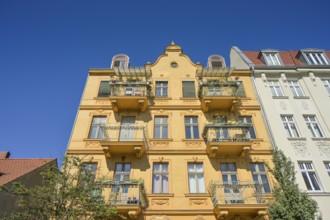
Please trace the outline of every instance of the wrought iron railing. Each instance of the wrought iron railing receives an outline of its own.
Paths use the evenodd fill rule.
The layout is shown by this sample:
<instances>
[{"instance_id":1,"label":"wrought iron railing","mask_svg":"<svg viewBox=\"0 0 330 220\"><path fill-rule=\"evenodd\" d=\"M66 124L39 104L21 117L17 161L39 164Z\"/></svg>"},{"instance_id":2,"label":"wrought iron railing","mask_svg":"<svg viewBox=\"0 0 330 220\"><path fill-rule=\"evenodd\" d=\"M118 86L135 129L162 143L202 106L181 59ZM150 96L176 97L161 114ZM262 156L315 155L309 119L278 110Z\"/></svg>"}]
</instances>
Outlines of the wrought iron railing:
<instances>
[{"instance_id":1,"label":"wrought iron railing","mask_svg":"<svg viewBox=\"0 0 330 220\"><path fill-rule=\"evenodd\" d=\"M150 86L149 82L114 82L110 84L111 95L109 96L149 96L150 94Z\"/></svg>"},{"instance_id":2,"label":"wrought iron railing","mask_svg":"<svg viewBox=\"0 0 330 220\"><path fill-rule=\"evenodd\" d=\"M145 134L147 127L143 125L138 125L132 124L134 125L106 125L101 127L103 132L103 136L102 140L105 141L117 141L115 142L122 141L143 141L147 138L145 138Z\"/></svg>"},{"instance_id":3,"label":"wrought iron railing","mask_svg":"<svg viewBox=\"0 0 330 220\"><path fill-rule=\"evenodd\" d=\"M214 206L224 204L264 204L268 203L268 199L263 195L263 186L261 183L247 182L246 181L226 183L222 183L218 181L211 181L208 189L211 196L212 200Z\"/></svg>"},{"instance_id":4,"label":"wrought iron railing","mask_svg":"<svg viewBox=\"0 0 330 220\"><path fill-rule=\"evenodd\" d=\"M144 188L144 184L140 181L128 180L126 181L104 181L96 183L98 185L103 188L103 196L108 199L109 203L115 205L134 205L144 207L146 207L147 203L147 200Z\"/></svg>"},{"instance_id":5,"label":"wrought iron railing","mask_svg":"<svg viewBox=\"0 0 330 220\"><path fill-rule=\"evenodd\" d=\"M203 134L203 138L208 142L246 142L250 141L251 137L250 139L249 128L253 125L249 123L238 123L234 124L226 123L215 123L213 124L208 124L204 126Z\"/></svg>"},{"instance_id":6,"label":"wrought iron railing","mask_svg":"<svg viewBox=\"0 0 330 220\"><path fill-rule=\"evenodd\" d=\"M209 96L236 96L239 87L238 83L234 81L235 82L204 82L200 83L199 93L200 97Z\"/></svg>"}]
</instances>

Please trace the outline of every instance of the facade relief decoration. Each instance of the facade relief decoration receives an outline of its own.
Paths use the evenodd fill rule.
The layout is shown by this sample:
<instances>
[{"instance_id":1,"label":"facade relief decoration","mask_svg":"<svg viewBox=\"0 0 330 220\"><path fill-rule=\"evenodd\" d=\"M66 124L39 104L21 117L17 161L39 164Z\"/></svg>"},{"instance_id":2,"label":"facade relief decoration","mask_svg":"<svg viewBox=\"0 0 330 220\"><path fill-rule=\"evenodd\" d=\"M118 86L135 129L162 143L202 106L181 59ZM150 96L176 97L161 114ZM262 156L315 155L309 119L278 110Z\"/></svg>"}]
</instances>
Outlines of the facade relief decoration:
<instances>
[{"instance_id":1,"label":"facade relief decoration","mask_svg":"<svg viewBox=\"0 0 330 220\"><path fill-rule=\"evenodd\" d=\"M283 110L287 110L287 106L285 102L283 101L281 101L280 104L281 109Z\"/></svg>"},{"instance_id":2,"label":"facade relief decoration","mask_svg":"<svg viewBox=\"0 0 330 220\"><path fill-rule=\"evenodd\" d=\"M150 220L170 220L167 216L163 215L158 215L160 216L152 216Z\"/></svg>"},{"instance_id":3,"label":"facade relief decoration","mask_svg":"<svg viewBox=\"0 0 330 220\"><path fill-rule=\"evenodd\" d=\"M300 141L295 141L290 144L293 146L296 156L297 155L302 157L306 157L304 156L309 155L308 148L307 150L306 142Z\"/></svg>"},{"instance_id":4,"label":"facade relief decoration","mask_svg":"<svg viewBox=\"0 0 330 220\"><path fill-rule=\"evenodd\" d=\"M190 198L189 200L189 204L192 205L207 205L207 199L205 198Z\"/></svg>"},{"instance_id":5,"label":"facade relief decoration","mask_svg":"<svg viewBox=\"0 0 330 220\"><path fill-rule=\"evenodd\" d=\"M169 203L169 199L165 198L167 199L152 199L152 205L158 205L160 206L167 205L168 207Z\"/></svg>"},{"instance_id":6,"label":"facade relief decoration","mask_svg":"<svg viewBox=\"0 0 330 220\"><path fill-rule=\"evenodd\" d=\"M301 105L304 110L308 110L309 108L308 104L304 101L303 102L302 100Z\"/></svg>"},{"instance_id":7,"label":"facade relief decoration","mask_svg":"<svg viewBox=\"0 0 330 220\"><path fill-rule=\"evenodd\" d=\"M325 156L330 157L330 142L328 141L318 141L316 144L320 151L321 156L323 155L327 155Z\"/></svg>"}]
</instances>

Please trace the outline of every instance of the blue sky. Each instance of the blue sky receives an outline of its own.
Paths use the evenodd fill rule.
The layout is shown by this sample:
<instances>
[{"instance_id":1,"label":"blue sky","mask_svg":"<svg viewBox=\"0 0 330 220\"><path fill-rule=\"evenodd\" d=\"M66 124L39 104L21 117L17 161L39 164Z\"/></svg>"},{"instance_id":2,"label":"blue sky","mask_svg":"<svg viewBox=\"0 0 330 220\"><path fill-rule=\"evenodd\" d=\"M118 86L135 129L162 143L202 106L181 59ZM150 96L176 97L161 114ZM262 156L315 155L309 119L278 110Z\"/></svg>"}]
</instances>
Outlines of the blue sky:
<instances>
[{"instance_id":1,"label":"blue sky","mask_svg":"<svg viewBox=\"0 0 330 220\"><path fill-rule=\"evenodd\" d=\"M88 1L43 1L32 1L1 0L0 5L0 69L1 73L0 84L0 151L10 151L12 156L21 158L32 157L52 157L61 158L65 152L89 68L109 68L112 58L115 54L124 53L130 57L131 66L142 66L149 61L154 62L173 39L194 62L200 62L205 65L209 54L219 54L225 56L228 65L229 50L233 46L237 46L243 50L257 50L269 48L284 50L288 49L319 48L330 50L329 40L330 2L326 0L305 1L289 0L267 1L263 0L201 1Z\"/></svg>"}]
</instances>

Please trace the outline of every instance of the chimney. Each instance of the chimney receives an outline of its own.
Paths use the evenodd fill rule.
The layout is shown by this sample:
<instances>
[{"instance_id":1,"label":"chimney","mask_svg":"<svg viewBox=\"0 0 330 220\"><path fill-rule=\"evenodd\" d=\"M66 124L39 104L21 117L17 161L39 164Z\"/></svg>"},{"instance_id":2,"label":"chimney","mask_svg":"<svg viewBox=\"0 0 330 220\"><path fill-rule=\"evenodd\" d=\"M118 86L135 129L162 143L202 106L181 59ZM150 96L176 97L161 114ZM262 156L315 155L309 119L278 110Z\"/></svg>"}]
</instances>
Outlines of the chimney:
<instances>
[{"instance_id":1,"label":"chimney","mask_svg":"<svg viewBox=\"0 0 330 220\"><path fill-rule=\"evenodd\" d=\"M0 152L0 159L6 159L10 157L10 152L8 151L4 151L6 152Z\"/></svg>"}]
</instances>

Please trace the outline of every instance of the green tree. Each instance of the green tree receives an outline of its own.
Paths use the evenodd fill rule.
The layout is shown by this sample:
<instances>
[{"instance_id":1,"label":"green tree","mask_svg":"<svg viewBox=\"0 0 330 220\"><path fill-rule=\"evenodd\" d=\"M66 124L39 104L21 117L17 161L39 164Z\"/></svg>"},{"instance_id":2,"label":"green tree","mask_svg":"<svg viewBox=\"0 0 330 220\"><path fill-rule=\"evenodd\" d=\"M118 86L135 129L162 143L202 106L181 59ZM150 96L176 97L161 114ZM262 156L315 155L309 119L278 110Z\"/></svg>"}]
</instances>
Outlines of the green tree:
<instances>
[{"instance_id":1,"label":"green tree","mask_svg":"<svg viewBox=\"0 0 330 220\"><path fill-rule=\"evenodd\" d=\"M274 201L269 205L268 210L269 215L270 219L277 220L312 220L317 218L321 220L321 216L318 215L318 207L316 201L310 198L308 194L300 190L296 181L294 166L293 162L285 156L283 152L279 150L274 150L273 153L273 159L272 159L274 166L273 168L268 167L270 171L273 175L277 182L273 193L274 197Z\"/></svg>"},{"instance_id":2,"label":"green tree","mask_svg":"<svg viewBox=\"0 0 330 220\"><path fill-rule=\"evenodd\" d=\"M95 184L93 176L90 170L86 169L84 163L77 157L65 157L62 165L62 169L58 171L57 167L50 167L41 173L43 180L42 185L31 188L28 188L19 183L14 183L10 189L1 188L19 197L19 210L3 219L9 220L14 219L21 219L19 220L32 219L40 220L47 219L65 220L74 219L109 219L117 215L115 207L108 202L105 201L101 193L104 188L102 188L101 184Z\"/></svg>"}]
</instances>

